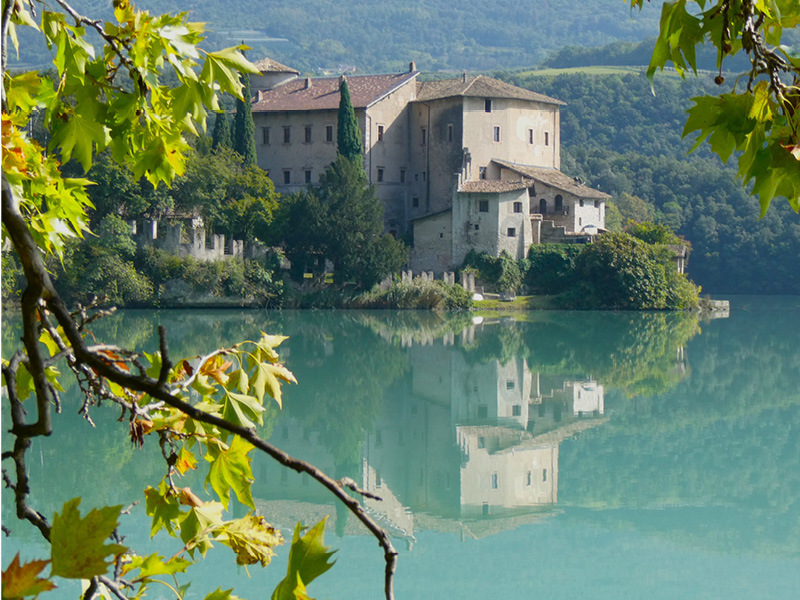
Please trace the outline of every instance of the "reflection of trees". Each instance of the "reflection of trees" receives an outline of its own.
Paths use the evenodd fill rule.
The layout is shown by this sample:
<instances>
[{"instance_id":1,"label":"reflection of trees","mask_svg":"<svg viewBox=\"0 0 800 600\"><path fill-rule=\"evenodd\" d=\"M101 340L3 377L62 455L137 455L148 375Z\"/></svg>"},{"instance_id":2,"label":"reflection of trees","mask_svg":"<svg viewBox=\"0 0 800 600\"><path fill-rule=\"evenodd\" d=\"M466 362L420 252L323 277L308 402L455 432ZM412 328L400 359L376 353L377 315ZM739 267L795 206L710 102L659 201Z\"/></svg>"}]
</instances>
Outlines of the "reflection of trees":
<instances>
[{"instance_id":1,"label":"reflection of trees","mask_svg":"<svg viewBox=\"0 0 800 600\"><path fill-rule=\"evenodd\" d=\"M797 369L797 313L738 313L728 320L712 322L687 348L692 360L691 386L681 384L655 398L607 398L606 406L614 415L606 426L583 435L580 445L565 443L561 455L562 469L561 498L566 504L607 508L652 509L666 506L711 507L709 511L681 509L682 518L690 522L706 520L714 526L676 527L677 537L693 545L721 549L733 544L766 553L778 551L800 555L800 374ZM644 516L622 512L618 518L620 527L645 526Z\"/></svg>"}]
</instances>

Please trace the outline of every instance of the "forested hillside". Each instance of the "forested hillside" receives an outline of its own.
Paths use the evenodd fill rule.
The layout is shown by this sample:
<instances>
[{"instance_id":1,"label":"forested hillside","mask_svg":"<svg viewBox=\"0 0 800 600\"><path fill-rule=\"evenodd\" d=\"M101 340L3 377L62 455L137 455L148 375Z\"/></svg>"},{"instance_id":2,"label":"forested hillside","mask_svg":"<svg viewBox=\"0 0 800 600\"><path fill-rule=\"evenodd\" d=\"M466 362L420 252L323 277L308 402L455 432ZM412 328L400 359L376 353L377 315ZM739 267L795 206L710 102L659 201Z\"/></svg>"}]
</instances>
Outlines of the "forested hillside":
<instances>
[{"instance_id":1,"label":"forested hillside","mask_svg":"<svg viewBox=\"0 0 800 600\"><path fill-rule=\"evenodd\" d=\"M694 140L681 138L686 111L693 97L717 89L712 80L657 77L654 95L644 76L601 76L574 74L543 78L530 75L505 74L504 78L513 83L563 100L569 104L562 109L562 169L569 174L582 177L593 186L614 195L622 211L668 224L692 243L693 249L689 264L690 276L709 293L800 293L800 280L796 276L800 254L800 218L784 201L774 202L766 216L759 221L759 201L748 196L735 176L735 168L724 165L704 147L686 157Z\"/></svg>"},{"instance_id":2,"label":"forested hillside","mask_svg":"<svg viewBox=\"0 0 800 600\"><path fill-rule=\"evenodd\" d=\"M390 72L406 67L414 59L423 70L508 68L538 64L546 55L566 45L599 46L616 40L639 41L656 33L660 7L655 4L633 14L622 0L534 0L524 3L508 0L450 2L446 0L398 0L389 3L376 0L355 0L351 2L333 2L329 0L271 0L267 2L252 0L140 0L135 4L155 12L190 11L190 19L206 22L212 34L207 41L208 46L229 46L243 40L254 49L248 54L256 59L266 55L307 72L353 66L361 72ZM75 0L74 6L94 18L110 16L111 3L106 0ZM39 67L49 61L44 46L33 54L27 41L23 45L28 55L20 57L22 63ZM268 38L282 38L287 41L267 41Z\"/></svg>"}]
</instances>

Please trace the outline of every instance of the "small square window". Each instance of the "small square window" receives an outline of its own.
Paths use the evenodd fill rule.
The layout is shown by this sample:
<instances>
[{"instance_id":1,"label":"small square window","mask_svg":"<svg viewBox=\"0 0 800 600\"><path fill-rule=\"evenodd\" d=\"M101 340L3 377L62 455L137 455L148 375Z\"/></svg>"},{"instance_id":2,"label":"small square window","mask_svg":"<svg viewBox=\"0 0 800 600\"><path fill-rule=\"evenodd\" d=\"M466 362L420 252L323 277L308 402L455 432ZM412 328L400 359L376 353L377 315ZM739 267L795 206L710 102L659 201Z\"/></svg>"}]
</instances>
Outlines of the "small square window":
<instances>
[{"instance_id":1,"label":"small square window","mask_svg":"<svg viewBox=\"0 0 800 600\"><path fill-rule=\"evenodd\" d=\"M600 202L599 200L595 200L594 203L594 207L596 208L600 208Z\"/></svg>"},{"instance_id":2,"label":"small square window","mask_svg":"<svg viewBox=\"0 0 800 600\"><path fill-rule=\"evenodd\" d=\"M519 405L513 405L512 408L512 416L518 417L521 416L521 406Z\"/></svg>"},{"instance_id":3,"label":"small square window","mask_svg":"<svg viewBox=\"0 0 800 600\"><path fill-rule=\"evenodd\" d=\"M384 125L379 124L377 127L377 141L381 143L384 139Z\"/></svg>"},{"instance_id":4,"label":"small square window","mask_svg":"<svg viewBox=\"0 0 800 600\"><path fill-rule=\"evenodd\" d=\"M262 144L265 145L270 145L270 128L268 127L264 127L266 128L262 128Z\"/></svg>"},{"instance_id":5,"label":"small square window","mask_svg":"<svg viewBox=\"0 0 800 600\"><path fill-rule=\"evenodd\" d=\"M507 232L507 236L510 237L516 237L516 228L508 228Z\"/></svg>"},{"instance_id":6,"label":"small square window","mask_svg":"<svg viewBox=\"0 0 800 600\"><path fill-rule=\"evenodd\" d=\"M333 142L333 132L334 130L333 125L326 125L326 142Z\"/></svg>"},{"instance_id":7,"label":"small square window","mask_svg":"<svg viewBox=\"0 0 800 600\"><path fill-rule=\"evenodd\" d=\"M489 213L489 204L488 200L480 200L479 203L479 212Z\"/></svg>"},{"instance_id":8,"label":"small square window","mask_svg":"<svg viewBox=\"0 0 800 600\"><path fill-rule=\"evenodd\" d=\"M306 169L304 173L305 178L305 182L306 184L310 184L312 180L312 172L310 169Z\"/></svg>"},{"instance_id":9,"label":"small square window","mask_svg":"<svg viewBox=\"0 0 800 600\"><path fill-rule=\"evenodd\" d=\"M417 197L413 197L412 200L412 207L414 208L418 208L419 206L419 198Z\"/></svg>"},{"instance_id":10,"label":"small square window","mask_svg":"<svg viewBox=\"0 0 800 600\"><path fill-rule=\"evenodd\" d=\"M479 224L475 224L474 226L474 230L477 231L479 230Z\"/></svg>"},{"instance_id":11,"label":"small square window","mask_svg":"<svg viewBox=\"0 0 800 600\"><path fill-rule=\"evenodd\" d=\"M283 128L283 144L287 144L291 143L291 127L287 126L286 126L284 127Z\"/></svg>"},{"instance_id":12,"label":"small square window","mask_svg":"<svg viewBox=\"0 0 800 600\"><path fill-rule=\"evenodd\" d=\"M530 145L534 144L534 131L533 129L529 129L528 132L528 139Z\"/></svg>"},{"instance_id":13,"label":"small square window","mask_svg":"<svg viewBox=\"0 0 800 600\"><path fill-rule=\"evenodd\" d=\"M406 181L406 169L402 168L400 170L400 183L405 183Z\"/></svg>"},{"instance_id":14,"label":"small square window","mask_svg":"<svg viewBox=\"0 0 800 600\"><path fill-rule=\"evenodd\" d=\"M492 101L490 98L486 98L485 101L485 108L484 108L486 113L491 113L492 111Z\"/></svg>"},{"instance_id":15,"label":"small square window","mask_svg":"<svg viewBox=\"0 0 800 600\"><path fill-rule=\"evenodd\" d=\"M384 181L384 168L377 168L377 182L379 182L379 183Z\"/></svg>"},{"instance_id":16,"label":"small square window","mask_svg":"<svg viewBox=\"0 0 800 600\"><path fill-rule=\"evenodd\" d=\"M311 143L312 141L312 127L310 126L305 126L304 131L304 139L305 143Z\"/></svg>"},{"instance_id":17,"label":"small square window","mask_svg":"<svg viewBox=\"0 0 800 600\"><path fill-rule=\"evenodd\" d=\"M584 207L584 201L582 198L579 202L580 207Z\"/></svg>"},{"instance_id":18,"label":"small square window","mask_svg":"<svg viewBox=\"0 0 800 600\"><path fill-rule=\"evenodd\" d=\"M291 184L291 171L289 170L284 170L283 172L283 176L284 184L287 185Z\"/></svg>"},{"instance_id":19,"label":"small square window","mask_svg":"<svg viewBox=\"0 0 800 600\"><path fill-rule=\"evenodd\" d=\"M498 126L494 126L493 131L493 141L496 142L500 142L500 127Z\"/></svg>"},{"instance_id":20,"label":"small square window","mask_svg":"<svg viewBox=\"0 0 800 600\"><path fill-rule=\"evenodd\" d=\"M544 132L544 142L545 146L549 146L549 132Z\"/></svg>"},{"instance_id":21,"label":"small square window","mask_svg":"<svg viewBox=\"0 0 800 600\"><path fill-rule=\"evenodd\" d=\"M454 128L453 124L448 124L447 127L447 139L448 143L453 141L453 136Z\"/></svg>"},{"instance_id":22,"label":"small square window","mask_svg":"<svg viewBox=\"0 0 800 600\"><path fill-rule=\"evenodd\" d=\"M485 167L479 167L479 178L484 181L487 177L487 168Z\"/></svg>"},{"instance_id":23,"label":"small square window","mask_svg":"<svg viewBox=\"0 0 800 600\"><path fill-rule=\"evenodd\" d=\"M512 380L507 380L506 384L506 388L507 390L511 390L515 389L515 382Z\"/></svg>"},{"instance_id":24,"label":"small square window","mask_svg":"<svg viewBox=\"0 0 800 600\"><path fill-rule=\"evenodd\" d=\"M514 202L513 207L513 211L516 213L522 213L523 209L522 202Z\"/></svg>"}]
</instances>

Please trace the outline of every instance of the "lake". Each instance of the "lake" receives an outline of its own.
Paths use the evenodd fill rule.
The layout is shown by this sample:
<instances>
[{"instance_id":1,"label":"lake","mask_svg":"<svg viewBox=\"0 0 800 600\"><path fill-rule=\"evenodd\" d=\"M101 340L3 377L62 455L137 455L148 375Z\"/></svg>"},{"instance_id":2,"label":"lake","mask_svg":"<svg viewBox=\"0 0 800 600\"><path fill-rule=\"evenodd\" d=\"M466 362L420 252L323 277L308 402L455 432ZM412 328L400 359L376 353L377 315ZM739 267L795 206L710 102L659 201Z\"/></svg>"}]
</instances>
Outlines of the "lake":
<instances>
[{"instance_id":1,"label":"lake","mask_svg":"<svg viewBox=\"0 0 800 600\"><path fill-rule=\"evenodd\" d=\"M283 411L271 406L262 434L290 453L313 462L335 477L349 476L383 501L365 500L368 511L390 532L400 555L395 585L397 599L676 599L794 599L800 591L800 297L733 297L730 318L707 320L676 313L545 312L477 317L472 313L317 311L123 311L94 326L97 339L153 351L158 322L166 324L173 357L194 355L267 332L291 336L280 352L300 383L285 387ZM83 492L82 508L141 500L144 487L158 484L165 471L158 444L149 439L141 451L132 447L117 409L94 409L95 430L77 416L78 400L72 384L52 438L35 441L29 456L34 506L51 516L69 499ZM290 539L297 520L312 524L329 514L326 542L338 550L336 566L308 587L312 598L382 599L383 557L374 539L317 484L257 455L253 462L257 508ZM201 599L220 586L245 599L266 598L285 572L287 545L269 567L236 568L231 550L219 546L193 574L189 597ZM19 548L24 559L47 558L48 551L33 528L15 521L8 491L3 489L3 522L16 536L3 539L4 567ZM150 521L140 503L121 522L130 546L170 556L180 549L180 542L160 534L150 543ZM13 318L3 323L4 357L19 333ZM59 589L41 598L75 598L78 591L62 580ZM203 480L190 476L185 483L202 496ZM167 588L151 588L148 598L170 598ZM233 515L242 516L247 510L233 501Z\"/></svg>"}]
</instances>

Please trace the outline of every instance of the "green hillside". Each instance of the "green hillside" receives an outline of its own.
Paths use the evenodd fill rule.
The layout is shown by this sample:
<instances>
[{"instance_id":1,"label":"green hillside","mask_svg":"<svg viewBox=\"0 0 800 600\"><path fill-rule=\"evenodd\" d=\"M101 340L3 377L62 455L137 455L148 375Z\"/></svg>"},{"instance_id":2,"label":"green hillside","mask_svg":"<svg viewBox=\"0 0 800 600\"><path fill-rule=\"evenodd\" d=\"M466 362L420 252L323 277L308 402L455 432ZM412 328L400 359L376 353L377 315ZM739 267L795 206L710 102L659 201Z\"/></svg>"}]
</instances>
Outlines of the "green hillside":
<instances>
[{"instance_id":1,"label":"green hillside","mask_svg":"<svg viewBox=\"0 0 800 600\"><path fill-rule=\"evenodd\" d=\"M618 40L637 41L655 35L660 8L654 5L632 14L621 0L533 0L524 4L510 0L448 2L444 0L398 0L388 3L377 0L356 0L352 2L332 2L328 0L275 0L268 2L249 0L230 0L226 2L211 0L139 0L137 6L160 12L188 11L193 20L206 22L211 34L207 42L209 47L228 46L243 40L252 47L250 57L259 58L266 55L307 72L353 66L361 72L397 71L414 59L423 70L509 68L537 64L552 52L566 45L599 46ZM102 18L110 15L111 3L103 0L75 0L74 5L85 14ZM42 47L34 51L26 50L20 61L29 65L42 65L48 62L46 50ZM286 41L268 41L277 37Z\"/></svg>"}]
</instances>

